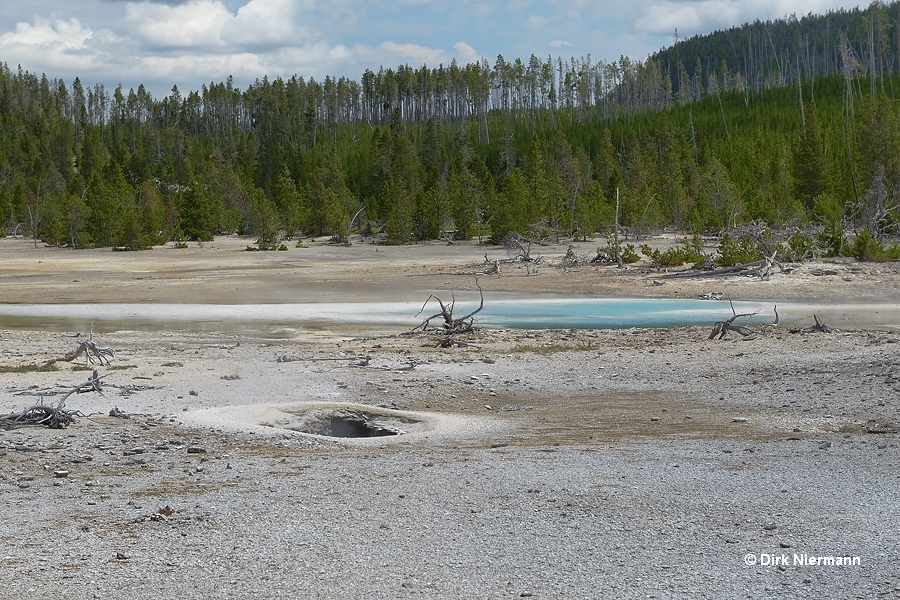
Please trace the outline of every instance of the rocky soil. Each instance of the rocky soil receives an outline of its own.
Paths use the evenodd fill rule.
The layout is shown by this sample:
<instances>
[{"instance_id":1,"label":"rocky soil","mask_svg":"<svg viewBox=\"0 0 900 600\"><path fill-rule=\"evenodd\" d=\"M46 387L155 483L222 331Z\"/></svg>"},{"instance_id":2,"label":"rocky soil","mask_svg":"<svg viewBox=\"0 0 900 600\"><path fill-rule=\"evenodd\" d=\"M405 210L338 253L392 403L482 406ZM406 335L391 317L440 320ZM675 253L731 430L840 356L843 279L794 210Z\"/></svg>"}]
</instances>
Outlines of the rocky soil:
<instances>
[{"instance_id":1,"label":"rocky soil","mask_svg":"<svg viewBox=\"0 0 900 600\"><path fill-rule=\"evenodd\" d=\"M104 391L72 395L65 406L80 413L66 430L27 427L0 431L0 598L593 598L868 598L900 596L900 539L896 516L900 485L900 333L883 314L860 320L835 320L833 333L790 333L787 326L763 329L758 336L707 340L710 328L534 331L482 329L459 339L466 344L442 349L434 337L379 330L292 330L273 335L181 330L96 332L96 341L117 351L109 366L56 362L57 371L37 367L72 350L86 338L54 327L0 330L0 415L42 400L50 404L99 369ZM689 282L656 293L694 294L713 285L741 291L740 299L836 302L898 301L897 266L804 265L794 276L754 284L743 279ZM48 302L81 295L93 280L100 290L113 290L115 277L86 256L77 271L44 277L32 254L3 256L16 282L39 289ZM406 434L340 439L294 431L339 409L381 420ZM416 295L428 285L414 272L433 268L430 284L471 263L458 256L438 265L408 257L380 275ZM199 258L191 273L145 264L163 297L204 279L221 253ZM312 280L337 272L335 289L348 290L354 264L322 261ZM573 277L553 271L534 285L563 292ZM816 557L858 557L858 565L814 564ZM584 293L599 293L588 271L582 271ZM525 286L510 273L489 285ZM635 289L650 290L649 276L627 279ZM274 286L274 297L288 297L287 284ZM140 296L135 278L122 294ZM211 293L203 285L192 299ZM130 418L108 416L113 408Z\"/></svg>"},{"instance_id":2,"label":"rocky soil","mask_svg":"<svg viewBox=\"0 0 900 600\"><path fill-rule=\"evenodd\" d=\"M751 340L706 341L707 329L634 331L480 331L466 339L472 346L437 349L431 337L381 336L347 339L209 339L205 334L116 332L102 338L118 355L106 372L104 392L71 396L67 406L86 414L66 430L23 428L0 433L0 481L4 519L0 528L0 597L134 598L423 597L773 597L871 597L900 595L900 548L896 529L900 416L900 333L840 330L830 334L768 333ZM300 402L339 403L413 411L435 427L406 435L345 440L300 434L277 426L278 416L242 405L295 405ZM65 363L58 372L6 373L4 405L11 411L86 378L89 372ZM4 331L6 364L38 364L69 350L75 341L65 336ZM794 554L859 556L860 566L794 566ZM746 565L747 554L762 562L785 554L789 565ZM108 417L114 406L132 418Z\"/></svg>"}]
</instances>

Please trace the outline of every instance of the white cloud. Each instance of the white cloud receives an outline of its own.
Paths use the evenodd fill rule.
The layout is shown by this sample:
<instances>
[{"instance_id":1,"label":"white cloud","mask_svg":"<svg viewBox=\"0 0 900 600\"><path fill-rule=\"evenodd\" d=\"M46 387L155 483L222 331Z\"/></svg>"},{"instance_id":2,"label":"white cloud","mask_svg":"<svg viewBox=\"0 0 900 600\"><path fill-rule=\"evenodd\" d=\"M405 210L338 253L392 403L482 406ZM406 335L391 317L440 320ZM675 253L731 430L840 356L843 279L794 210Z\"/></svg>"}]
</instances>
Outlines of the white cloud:
<instances>
[{"instance_id":1,"label":"white cloud","mask_svg":"<svg viewBox=\"0 0 900 600\"><path fill-rule=\"evenodd\" d=\"M454 46L457 52L458 62L462 65L479 62L481 60L481 56L473 47L466 43L459 41Z\"/></svg>"},{"instance_id":2,"label":"white cloud","mask_svg":"<svg viewBox=\"0 0 900 600\"><path fill-rule=\"evenodd\" d=\"M50 20L38 17L31 23L19 22L13 31L0 35L0 54L7 63L20 64L31 71L48 73L52 78L59 71L77 70L91 64L103 63L114 55L108 50L121 44L123 40L106 29L94 30L84 26L77 18Z\"/></svg>"},{"instance_id":3,"label":"white cloud","mask_svg":"<svg viewBox=\"0 0 900 600\"><path fill-rule=\"evenodd\" d=\"M386 57L385 65L391 65L399 61L408 63L412 66L419 66L423 64L432 65L436 65L442 63L447 65L450 61L450 57L443 50L431 48L424 46L410 43L402 44L389 41L383 43L378 46L379 54Z\"/></svg>"},{"instance_id":4,"label":"white cloud","mask_svg":"<svg viewBox=\"0 0 900 600\"><path fill-rule=\"evenodd\" d=\"M566 41L557 39L557 40L552 41L548 44L552 47L558 48L563 47L572 47L575 45Z\"/></svg>"},{"instance_id":5,"label":"white cloud","mask_svg":"<svg viewBox=\"0 0 900 600\"><path fill-rule=\"evenodd\" d=\"M212 50L237 49L278 44L301 44L314 36L307 29L296 22L298 3L290 0L252 0L233 13L219 0L193 0L184 4L172 6L144 2L126 4L125 28L138 40L151 47L164 49L205 48ZM301 7L308 8L311 2L303 2Z\"/></svg>"},{"instance_id":6,"label":"white cloud","mask_svg":"<svg viewBox=\"0 0 900 600\"><path fill-rule=\"evenodd\" d=\"M640 32L645 32L665 35L673 34L676 28L686 34L693 34L699 32L710 32L728 25L741 23L741 5L729 0L706 0L699 2L681 3L671 2L650 6L644 15L635 21L635 29Z\"/></svg>"},{"instance_id":7,"label":"white cloud","mask_svg":"<svg viewBox=\"0 0 900 600\"><path fill-rule=\"evenodd\" d=\"M34 17L32 22L18 21L13 29L0 35L0 57L8 63L21 65L29 71L72 80L77 74L84 82L102 82L109 87L124 81L126 88L142 83L156 95L166 94L174 83L185 89L198 89L203 82L220 81L233 74L238 81L250 82L265 75L289 77L294 74L320 77L342 69L356 56L343 45L329 44L299 20L301 11L314 5L312 0L251 0L233 12L220 0L190 0L180 4L152 2L106 4L108 14L91 19L118 29L90 26L76 18L53 19Z\"/></svg>"},{"instance_id":8,"label":"white cloud","mask_svg":"<svg viewBox=\"0 0 900 600\"><path fill-rule=\"evenodd\" d=\"M531 29L539 29L545 27L550 21L546 18L538 15L532 15L528 17L525 23L525 26Z\"/></svg>"},{"instance_id":9,"label":"white cloud","mask_svg":"<svg viewBox=\"0 0 900 600\"><path fill-rule=\"evenodd\" d=\"M823 14L836 7L846 3L834 0L690 0L683 1L672 0L652 1L647 4L637 7L637 16L632 20L635 32L671 36L677 27L680 34L689 35L710 33L714 31L740 25L756 20L779 19L794 14L800 17L810 13Z\"/></svg>"}]
</instances>

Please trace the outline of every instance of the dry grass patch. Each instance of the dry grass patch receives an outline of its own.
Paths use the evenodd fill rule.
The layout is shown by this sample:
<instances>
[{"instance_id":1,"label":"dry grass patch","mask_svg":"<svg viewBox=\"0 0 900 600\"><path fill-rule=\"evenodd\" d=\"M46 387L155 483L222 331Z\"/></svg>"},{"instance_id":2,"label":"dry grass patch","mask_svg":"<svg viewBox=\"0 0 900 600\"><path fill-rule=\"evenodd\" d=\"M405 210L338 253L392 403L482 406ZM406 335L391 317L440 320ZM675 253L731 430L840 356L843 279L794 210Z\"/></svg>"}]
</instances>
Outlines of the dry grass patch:
<instances>
[{"instance_id":1,"label":"dry grass patch","mask_svg":"<svg viewBox=\"0 0 900 600\"><path fill-rule=\"evenodd\" d=\"M22 373L45 372L52 372L60 370L56 365L51 363L47 364L29 363L24 364L12 365L0 365L0 373Z\"/></svg>"}]
</instances>

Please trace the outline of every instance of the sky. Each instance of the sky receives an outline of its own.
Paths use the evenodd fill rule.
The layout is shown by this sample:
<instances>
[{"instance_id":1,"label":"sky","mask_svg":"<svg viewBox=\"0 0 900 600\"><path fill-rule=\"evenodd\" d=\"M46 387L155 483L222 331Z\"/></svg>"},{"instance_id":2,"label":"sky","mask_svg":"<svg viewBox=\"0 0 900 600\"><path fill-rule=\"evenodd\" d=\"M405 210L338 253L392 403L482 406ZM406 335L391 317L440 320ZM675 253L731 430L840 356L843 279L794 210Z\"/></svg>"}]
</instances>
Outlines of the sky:
<instances>
[{"instance_id":1,"label":"sky","mask_svg":"<svg viewBox=\"0 0 900 600\"><path fill-rule=\"evenodd\" d=\"M100 83L111 93L120 84L126 92L142 84L158 99L168 96L175 85L183 95L232 76L236 87L244 89L258 79L297 76L322 80L327 75L359 80L364 71L403 65L436 67L456 59L461 65L486 58L492 66L499 54L509 61L537 56L570 57L612 61L623 55L639 61L674 42L676 29L680 40L758 20L817 14L840 8L867 7L869 3L832 0L260 0L7 0L0 8L0 59L10 67L70 83L78 76L85 87Z\"/></svg>"}]
</instances>

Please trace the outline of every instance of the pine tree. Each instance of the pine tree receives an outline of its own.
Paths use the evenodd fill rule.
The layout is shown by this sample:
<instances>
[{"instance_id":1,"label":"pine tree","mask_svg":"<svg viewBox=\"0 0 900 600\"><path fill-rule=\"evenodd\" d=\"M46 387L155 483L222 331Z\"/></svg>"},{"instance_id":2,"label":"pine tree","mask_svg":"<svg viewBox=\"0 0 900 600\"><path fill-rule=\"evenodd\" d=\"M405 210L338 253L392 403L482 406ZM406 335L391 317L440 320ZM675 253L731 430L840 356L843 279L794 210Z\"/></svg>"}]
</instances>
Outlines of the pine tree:
<instances>
[{"instance_id":1,"label":"pine tree","mask_svg":"<svg viewBox=\"0 0 900 600\"><path fill-rule=\"evenodd\" d=\"M798 137L794 152L793 164L794 193L807 209L812 209L816 198L828 190L825 156L821 127L818 117L818 111L815 103L810 103L805 110L805 126Z\"/></svg>"}]
</instances>

